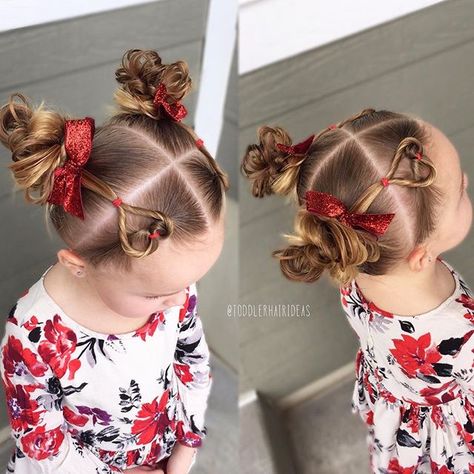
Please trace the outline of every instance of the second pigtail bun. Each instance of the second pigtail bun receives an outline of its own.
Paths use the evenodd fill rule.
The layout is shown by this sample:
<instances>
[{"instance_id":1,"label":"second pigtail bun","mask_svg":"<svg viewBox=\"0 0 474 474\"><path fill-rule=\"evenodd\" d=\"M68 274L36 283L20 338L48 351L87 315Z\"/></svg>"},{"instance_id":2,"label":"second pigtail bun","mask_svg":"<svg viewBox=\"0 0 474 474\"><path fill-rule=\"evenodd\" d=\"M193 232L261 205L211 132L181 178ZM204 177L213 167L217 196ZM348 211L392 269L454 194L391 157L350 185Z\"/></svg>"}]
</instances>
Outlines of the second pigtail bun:
<instances>
[{"instance_id":1,"label":"second pigtail bun","mask_svg":"<svg viewBox=\"0 0 474 474\"><path fill-rule=\"evenodd\" d=\"M181 60L170 64L164 64L156 51L150 50L130 49L123 55L121 65L115 72L116 80L122 85L115 91L114 99L121 112L133 114L145 114L154 119L170 119L181 120L186 113L184 107L180 102L192 88L192 84L187 63ZM157 94L158 94L164 106L157 103ZM178 107L178 113L174 112Z\"/></svg>"},{"instance_id":2,"label":"second pigtail bun","mask_svg":"<svg viewBox=\"0 0 474 474\"><path fill-rule=\"evenodd\" d=\"M257 134L259 144L252 144L248 146L240 168L242 173L252 181L252 194L256 197L262 197L273 194L287 195L294 194L298 180L300 165L306 156L299 154L292 154L285 151L285 147L290 147L292 143L290 136L282 127L275 127L263 126L258 129Z\"/></svg>"},{"instance_id":3,"label":"second pigtail bun","mask_svg":"<svg viewBox=\"0 0 474 474\"><path fill-rule=\"evenodd\" d=\"M319 279L326 269L334 280L344 286L357 276L361 267L368 262L376 262L380 257L381 247L379 243L364 232L344 225L334 219L321 218L317 219L303 208L298 211L295 221L295 234L285 236L290 244L285 248L272 253L280 262L281 271L287 279L295 281L313 282Z\"/></svg>"},{"instance_id":4,"label":"second pigtail bun","mask_svg":"<svg viewBox=\"0 0 474 474\"><path fill-rule=\"evenodd\" d=\"M42 205L46 203L51 192L54 169L65 161L64 138L64 131L65 121L68 117L45 107L44 102L35 107L26 96L18 92L11 95L8 102L0 108L0 142L11 151L12 162L9 166L13 178L18 188L24 191L25 198L28 202Z\"/></svg>"}]
</instances>

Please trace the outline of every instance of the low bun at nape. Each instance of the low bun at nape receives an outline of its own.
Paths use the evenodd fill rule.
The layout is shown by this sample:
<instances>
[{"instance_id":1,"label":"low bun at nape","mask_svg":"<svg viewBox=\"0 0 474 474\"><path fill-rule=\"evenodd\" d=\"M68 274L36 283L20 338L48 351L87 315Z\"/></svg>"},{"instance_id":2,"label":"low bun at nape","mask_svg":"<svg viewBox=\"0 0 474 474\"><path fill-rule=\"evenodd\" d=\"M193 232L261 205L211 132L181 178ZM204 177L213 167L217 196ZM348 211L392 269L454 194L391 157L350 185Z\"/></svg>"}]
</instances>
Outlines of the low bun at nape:
<instances>
[{"instance_id":1,"label":"low bun at nape","mask_svg":"<svg viewBox=\"0 0 474 474\"><path fill-rule=\"evenodd\" d=\"M192 90L192 84L187 63L181 60L168 64L164 64L159 54L153 50L129 49L122 57L121 66L115 71L115 77L120 86L114 93L114 99L118 109L118 113L135 114L144 114L156 120L163 119L170 119L181 120L186 114L185 108L179 102ZM169 112L169 108L179 108L178 113ZM158 94L164 106L156 103Z\"/></svg>"},{"instance_id":2,"label":"low bun at nape","mask_svg":"<svg viewBox=\"0 0 474 474\"><path fill-rule=\"evenodd\" d=\"M289 153L287 148L291 148L292 140L284 128L278 127L261 126L257 132L258 143L248 145L240 167L241 173L252 182L251 191L253 196L261 198L267 195L276 194L295 197L295 193L300 166L305 157L303 153Z\"/></svg>"},{"instance_id":3,"label":"low bun at nape","mask_svg":"<svg viewBox=\"0 0 474 474\"><path fill-rule=\"evenodd\" d=\"M63 141L64 137L65 121L69 118L56 111L46 109L43 102L38 106L33 106L28 98L18 92L10 96L8 102L0 108L0 142L10 151L13 162L8 166L18 188L24 191L26 200L31 203L46 204L52 189L54 169L66 159Z\"/></svg>"},{"instance_id":4,"label":"low bun at nape","mask_svg":"<svg viewBox=\"0 0 474 474\"><path fill-rule=\"evenodd\" d=\"M360 268L368 262L376 262L380 257L381 247L375 238L364 231L347 226L335 219L315 216L303 208L299 208L295 218L294 234L283 234L288 240L289 245L285 248L273 251L271 255L279 260L282 273L288 279L293 281L310 282L317 281L322 275L326 269L333 281L342 286L346 285L360 272Z\"/></svg>"}]
</instances>

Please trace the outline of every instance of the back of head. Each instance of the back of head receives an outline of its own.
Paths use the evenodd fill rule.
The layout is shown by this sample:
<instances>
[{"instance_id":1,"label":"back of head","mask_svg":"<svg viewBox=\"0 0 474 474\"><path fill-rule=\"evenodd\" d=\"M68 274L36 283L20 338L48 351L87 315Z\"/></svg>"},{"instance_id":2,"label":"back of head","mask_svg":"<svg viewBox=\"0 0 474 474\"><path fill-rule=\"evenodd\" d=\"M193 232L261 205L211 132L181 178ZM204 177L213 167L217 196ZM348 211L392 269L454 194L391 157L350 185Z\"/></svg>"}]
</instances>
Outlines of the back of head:
<instances>
[{"instance_id":1,"label":"back of head","mask_svg":"<svg viewBox=\"0 0 474 474\"><path fill-rule=\"evenodd\" d=\"M404 114L384 110L364 109L359 113L327 128L299 145L293 145L288 133L281 127L261 127L258 131L259 143L248 146L241 165L241 172L252 181L252 193L256 198L275 193L288 196L298 204L294 233L287 236L290 246L272 253L280 262L282 272L288 279L309 282L318 280L326 269L337 284L345 286L360 272L372 275L385 275L433 232L436 226L436 213L443 194L433 183L436 176L435 166L423 150L427 143L429 133L421 121ZM349 213L394 215L387 229L380 235L357 226L347 225L343 220L310 211L307 204L308 191L330 194L341 202Z\"/></svg>"},{"instance_id":2,"label":"back of head","mask_svg":"<svg viewBox=\"0 0 474 474\"><path fill-rule=\"evenodd\" d=\"M81 179L82 206L85 218L80 219L68 212L62 206L49 203L56 169L63 166L68 159L64 145L66 121L72 119L58 111L45 108L43 103L34 108L21 93L13 94L0 111L0 140L12 153L13 162L9 167L16 183L25 193L26 201L46 206L48 215L62 240L74 251L95 266L110 264L116 269L129 270L132 258L142 258L154 252L162 239L172 239L178 243L186 243L202 234L220 217L228 184L228 178L205 148L192 129L181 122L186 110L180 101L190 90L192 85L186 63L181 61L165 65L156 51L132 49L126 52L115 75L120 87L115 92L116 109L103 125L95 128L90 156L82 170ZM118 197L122 200L121 206L114 205ZM149 238L157 234L160 238Z\"/></svg>"}]
</instances>

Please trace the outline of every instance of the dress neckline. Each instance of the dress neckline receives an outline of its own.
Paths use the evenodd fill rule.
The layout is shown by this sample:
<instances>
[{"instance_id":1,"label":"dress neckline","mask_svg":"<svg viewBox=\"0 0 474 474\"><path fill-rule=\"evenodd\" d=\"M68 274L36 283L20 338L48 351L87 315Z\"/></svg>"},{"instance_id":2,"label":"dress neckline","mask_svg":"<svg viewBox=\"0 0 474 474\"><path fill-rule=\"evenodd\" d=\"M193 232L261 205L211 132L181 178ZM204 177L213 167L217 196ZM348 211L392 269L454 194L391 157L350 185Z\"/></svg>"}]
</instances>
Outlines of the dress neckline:
<instances>
[{"instance_id":1,"label":"dress neckline","mask_svg":"<svg viewBox=\"0 0 474 474\"><path fill-rule=\"evenodd\" d=\"M382 315L386 315L390 317L406 319L417 318L415 319L428 317L438 313L448 305L460 294L462 289L459 276L454 268L446 261L440 257L436 258L449 269L455 283L455 287L452 293L436 307L426 312L414 315L401 315L384 310L380 308L373 302L367 299L363 294L355 279L352 280L352 288L355 292L361 302L366 305L369 309L381 314Z\"/></svg>"},{"instance_id":2,"label":"dress neckline","mask_svg":"<svg viewBox=\"0 0 474 474\"><path fill-rule=\"evenodd\" d=\"M138 336L142 333L147 332L148 328L150 328L163 311L152 313L146 323L141 327L135 330L129 332L117 334L98 332L84 326L68 315L51 296L45 288L44 281L45 276L54 265L52 263L41 276L39 280L39 289L45 300L49 305L60 317L64 321L71 327L78 331L99 339L114 340L118 339L123 340L129 339Z\"/></svg>"}]
</instances>

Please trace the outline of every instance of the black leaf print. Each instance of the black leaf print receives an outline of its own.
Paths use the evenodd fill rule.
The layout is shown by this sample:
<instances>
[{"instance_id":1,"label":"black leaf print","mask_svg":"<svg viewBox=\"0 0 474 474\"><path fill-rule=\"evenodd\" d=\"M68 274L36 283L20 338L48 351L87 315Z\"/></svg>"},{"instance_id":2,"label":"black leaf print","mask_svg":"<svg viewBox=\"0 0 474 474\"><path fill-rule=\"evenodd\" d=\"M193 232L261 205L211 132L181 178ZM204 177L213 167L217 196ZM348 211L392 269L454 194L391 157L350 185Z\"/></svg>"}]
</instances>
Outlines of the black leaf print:
<instances>
[{"instance_id":1,"label":"black leaf print","mask_svg":"<svg viewBox=\"0 0 474 474\"><path fill-rule=\"evenodd\" d=\"M410 435L406 430L399 429L397 433L397 442L400 446L411 447L421 447L421 443Z\"/></svg>"},{"instance_id":2,"label":"black leaf print","mask_svg":"<svg viewBox=\"0 0 474 474\"><path fill-rule=\"evenodd\" d=\"M418 373L417 372L416 377L428 383L440 383L440 380L436 377L433 376L420 373Z\"/></svg>"},{"instance_id":3,"label":"black leaf print","mask_svg":"<svg viewBox=\"0 0 474 474\"><path fill-rule=\"evenodd\" d=\"M443 377L447 377L452 375L452 371L453 367L451 364L441 363L433 363L432 365L436 372L438 376Z\"/></svg>"},{"instance_id":4,"label":"black leaf print","mask_svg":"<svg viewBox=\"0 0 474 474\"><path fill-rule=\"evenodd\" d=\"M41 336L41 327L39 326L29 332L28 337L29 340L36 343L37 342L40 340Z\"/></svg>"},{"instance_id":5,"label":"black leaf print","mask_svg":"<svg viewBox=\"0 0 474 474\"><path fill-rule=\"evenodd\" d=\"M80 433L80 437L79 435L80 440L82 443L87 445L92 446L95 444L95 434L93 430L89 429L90 430L82 431Z\"/></svg>"},{"instance_id":6,"label":"black leaf print","mask_svg":"<svg viewBox=\"0 0 474 474\"><path fill-rule=\"evenodd\" d=\"M83 382L79 387L69 386L67 386L63 387L63 392L65 396L67 396L73 393L76 393L82 391L87 384L88 386L88 383L87 382Z\"/></svg>"},{"instance_id":7,"label":"black leaf print","mask_svg":"<svg viewBox=\"0 0 474 474\"><path fill-rule=\"evenodd\" d=\"M180 341L178 341L176 351L176 355L179 361L181 357L182 357L193 352L199 344L200 343L200 339L198 339L198 340L192 343L186 344Z\"/></svg>"},{"instance_id":8,"label":"black leaf print","mask_svg":"<svg viewBox=\"0 0 474 474\"><path fill-rule=\"evenodd\" d=\"M448 338L450 339L443 340L438 346L438 350L441 354L446 355L453 355L457 354L464 343L464 339L462 338Z\"/></svg>"},{"instance_id":9,"label":"black leaf print","mask_svg":"<svg viewBox=\"0 0 474 474\"><path fill-rule=\"evenodd\" d=\"M75 449L82 457L84 455L83 450L83 448L79 442L74 438L72 438L72 442Z\"/></svg>"},{"instance_id":10,"label":"black leaf print","mask_svg":"<svg viewBox=\"0 0 474 474\"><path fill-rule=\"evenodd\" d=\"M474 429L473 420L468 419L466 423L465 422L464 427L467 432L472 434L474 431Z\"/></svg>"},{"instance_id":11,"label":"black leaf print","mask_svg":"<svg viewBox=\"0 0 474 474\"><path fill-rule=\"evenodd\" d=\"M409 333L414 333L415 331L415 329L412 323L408 321L401 320L399 322L402 330Z\"/></svg>"},{"instance_id":12,"label":"black leaf print","mask_svg":"<svg viewBox=\"0 0 474 474\"><path fill-rule=\"evenodd\" d=\"M8 317L9 319L14 317L15 312L17 307L17 303L15 303L15 305L10 309Z\"/></svg>"},{"instance_id":13,"label":"black leaf print","mask_svg":"<svg viewBox=\"0 0 474 474\"><path fill-rule=\"evenodd\" d=\"M140 406L141 398L140 390L137 382L133 378L130 382L130 386L127 390L119 386L120 394L119 393L120 400L121 412L125 413L128 412L134 408L138 408Z\"/></svg>"},{"instance_id":14,"label":"black leaf print","mask_svg":"<svg viewBox=\"0 0 474 474\"><path fill-rule=\"evenodd\" d=\"M96 436L97 440L100 441L110 442L117 438L119 435L119 428L117 427L109 426L99 432Z\"/></svg>"}]
</instances>

